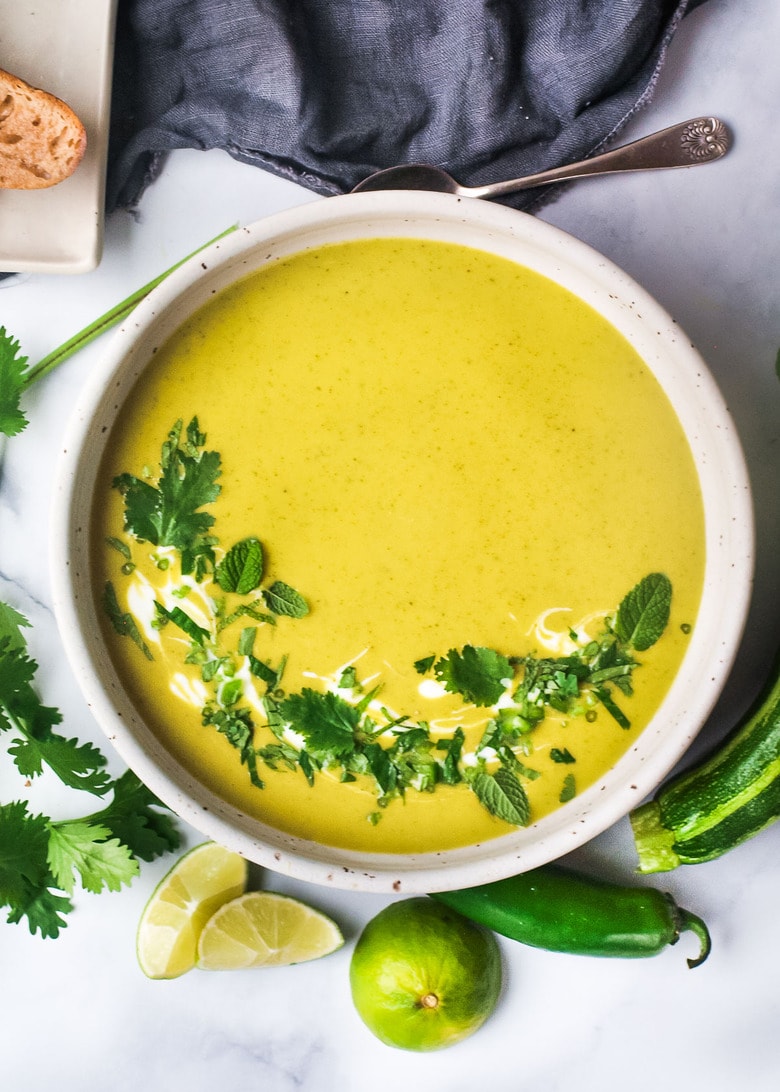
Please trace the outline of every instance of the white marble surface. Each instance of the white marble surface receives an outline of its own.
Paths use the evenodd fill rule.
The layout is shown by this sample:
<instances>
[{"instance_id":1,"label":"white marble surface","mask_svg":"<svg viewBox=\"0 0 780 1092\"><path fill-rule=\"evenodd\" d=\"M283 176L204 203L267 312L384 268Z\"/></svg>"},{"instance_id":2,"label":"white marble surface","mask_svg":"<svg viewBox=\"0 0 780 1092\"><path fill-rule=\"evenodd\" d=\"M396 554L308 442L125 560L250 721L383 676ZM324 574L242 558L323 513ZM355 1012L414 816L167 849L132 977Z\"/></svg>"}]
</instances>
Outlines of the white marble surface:
<instances>
[{"instance_id":1,"label":"white marble surface","mask_svg":"<svg viewBox=\"0 0 780 1092\"><path fill-rule=\"evenodd\" d=\"M362 1026L351 1005L347 975L351 946L362 923L383 906L384 898L333 892L265 876L264 884L293 892L334 914L349 936L346 948L322 962L281 970L227 974L196 972L170 983L148 982L135 965L134 936L140 909L169 861L145 866L133 886L115 895L78 895L68 928L56 942L31 937L24 927L0 925L0 1083L6 1092L126 1092L209 1092L221 1086L276 1092L384 1092L409 1086L457 1092L480 1086L499 1092L699 1090L769 1092L780 1082L780 995L776 941L780 883L780 825L720 860L660 878L662 883L710 924L715 947L707 964L692 972L685 967L688 941L649 961L603 961L538 952L505 942L506 988L496 1013L478 1035L449 1051L419 1057L384 1047ZM655 295L689 334L711 367L737 420L755 489L758 543L756 597L738 663L715 714L694 749L716 740L753 695L780 636L778 541L780 528L780 383L774 369L780 336L778 299L780 172L776 116L780 93L780 9L775 0L710 0L682 25L652 103L632 122L631 137L696 114L719 113L737 133L734 150L722 163L693 171L580 182L542 215L606 253ZM181 152L143 200L138 220L122 214L109 219L104 261L96 272L72 278L31 276L0 288L0 322L16 335L33 362L182 255L229 225L318 197L214 153ZM32 424L7 446L0 490L0 597L26 613L34 625L30 641L45 699L64 710L68 732L105 746L66 667L51 611L47 569L49 496L65 420L89 372L101 366L102 344L97 341L32 392L26 402ZM635 863L625 820L577 854L577 864L629 881ZM74 801L48 780L34 789L33 800L45 812L63 815ZM0 800L21 792L9 760L0 761Z\"/></svg>"}]
</instances>

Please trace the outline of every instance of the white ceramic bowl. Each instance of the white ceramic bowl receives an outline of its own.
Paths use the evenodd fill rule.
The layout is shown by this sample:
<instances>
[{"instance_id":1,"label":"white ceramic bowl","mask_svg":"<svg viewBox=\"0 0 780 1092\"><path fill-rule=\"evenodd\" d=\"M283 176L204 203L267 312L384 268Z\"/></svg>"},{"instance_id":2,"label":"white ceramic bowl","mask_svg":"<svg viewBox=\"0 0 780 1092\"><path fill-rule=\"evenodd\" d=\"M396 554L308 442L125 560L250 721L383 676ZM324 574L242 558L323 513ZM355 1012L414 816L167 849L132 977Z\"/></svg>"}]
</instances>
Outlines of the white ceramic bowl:
<instances>
[{"instance_id":1,"label":"white ceramic bowl","mask_svg":"<svg viewBox=\"0 0 780 1092\"><path fill-rule=\"evenodd\" d=\"M353 889L413 893L473 885L513 874L555 859L606 829L650 793L681 757L713 708L732 664L744 626L752 579L753 526L749 484L735 428L707 368L679 328L646 292L601 255L570 236L530 216L490 203L432 194L380 193L332 198L270 217L225 237L172 274L136 310L114 338L104 364L83 395L68 432L55 491L52 571L56 613L69 659L91 710L122 758L161 799L199 831L260 864L302 879ZM625 756L596 784L541 821L489 843L444 852L415 855L366 855L335 849L289 836L244 815L203 787L167 754L137 714L103 646L89 566L88 529L97 466L116 411L160 343L217 291L273 258L329 243L365 237L401 235L457 242L499 254L540 272L579 296L622 333L650 366L678 414L694 455L704 501L706 533L706 572L700 613L680 671L658 713Z\"/></svg>"}]
</instances>

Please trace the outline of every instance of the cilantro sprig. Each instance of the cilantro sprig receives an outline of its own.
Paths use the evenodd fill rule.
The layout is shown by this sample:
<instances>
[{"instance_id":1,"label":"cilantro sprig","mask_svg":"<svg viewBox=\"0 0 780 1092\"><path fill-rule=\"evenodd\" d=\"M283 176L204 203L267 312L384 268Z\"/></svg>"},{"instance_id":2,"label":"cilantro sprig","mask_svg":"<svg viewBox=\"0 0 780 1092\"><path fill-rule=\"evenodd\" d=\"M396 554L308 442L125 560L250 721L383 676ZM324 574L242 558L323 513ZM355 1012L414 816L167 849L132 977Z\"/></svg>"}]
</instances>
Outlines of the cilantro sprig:
<instances>
[{"instance_id":1,"label":"cilantro sprig","mask_svg":"<svg viewBox=\"0 0 780 1092\"><path fill-rule=\"evenodd\" d=\"M104 754L94 746L57 733L54 729L63 721L60 711L41 702L34 685L37 665L29 655L23 631L30 623L10 606L0 602L0 731L19 774L30 781L50 771L67 787L111 800L99 810L77 819L58 820L31 812L25 799L0 804L0 907L6 909L9 924L26 920L31 932L53 939L66 924L77 882L88 892L113 891L130 882L139 873L139 860L150 860L179 846L179 833L155 796L129 770L113 781L108 774Z\"/></svg>"},{"instance_id":2,"label":"cilantro sprig","mask_svg":"<svg viewBox=\"0 0 780 1092\"><path fill-rule=\"evenodd\" d=\"M4 326L0 326L0 433L10 437L14 436L23 430L28 422L21 408L21 397L26 385L29 370L27 366L28 358L22 355L20 343L7 332Z\"/></svg>"}]
</instances>

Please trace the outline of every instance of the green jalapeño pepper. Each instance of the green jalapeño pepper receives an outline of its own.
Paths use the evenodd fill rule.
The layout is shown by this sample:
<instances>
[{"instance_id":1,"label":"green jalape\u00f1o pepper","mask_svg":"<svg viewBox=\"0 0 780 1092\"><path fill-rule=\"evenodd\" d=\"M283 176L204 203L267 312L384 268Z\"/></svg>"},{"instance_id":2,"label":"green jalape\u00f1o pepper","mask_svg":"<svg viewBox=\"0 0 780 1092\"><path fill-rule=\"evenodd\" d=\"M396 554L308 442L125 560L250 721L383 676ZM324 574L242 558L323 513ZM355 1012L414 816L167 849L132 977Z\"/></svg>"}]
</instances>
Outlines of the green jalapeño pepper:
<instances>
[{"instance_id":1,"label":"green jalape\u00f1o pepper","mask_svg":"<svg viewBox=\"0 0 780 1092\"><path fill-rule=\"evenodd\" d=\"M696 959L688 959L688 966L694 967L702 963L710 952L710 938L706 925L700 918L677 906L672 896L654 888L621 886L594 879L555 865L550 865L502 880L471 888L435 893L432 897L475 921L506 937L537 948L582 955L629 958L651 956L676 943L682 932L690 930L699 938L700 950Z\"/></svg>"}]
</instances>

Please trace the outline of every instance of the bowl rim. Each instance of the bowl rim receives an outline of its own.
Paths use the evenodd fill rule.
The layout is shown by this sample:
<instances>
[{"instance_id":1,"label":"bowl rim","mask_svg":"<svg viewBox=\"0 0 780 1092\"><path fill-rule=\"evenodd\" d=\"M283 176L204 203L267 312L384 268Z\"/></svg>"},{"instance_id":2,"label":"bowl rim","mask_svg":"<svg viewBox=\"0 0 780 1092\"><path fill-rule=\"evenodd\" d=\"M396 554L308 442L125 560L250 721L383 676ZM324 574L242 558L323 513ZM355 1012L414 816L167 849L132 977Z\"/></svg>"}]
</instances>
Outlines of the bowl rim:
<instances>
[{"instance_id":1,"label":"bowl rim","mask_svg":"<svg viewBox=\"0 0 780 1092\"><path fill-rule=\"evenodd\" d=\"M571 851L615 824L652 791L679 761L713 709L735 658L745 625L752 592L754 537L750 484L739 439L727 407L705 363L679 326L638 283L598 251L549 223L501 205L444 195L395 191L328 198L268 216L219 239L172 272L137 307L112 336L105 354L83 389L67 426L53 491L50 568L55 615L70 665L93 715L122 759L166 805L201 833L257 863L295 878L348 889L416 893L472 886L542 865ZM96 606L90 585L85 523L108 421L158 345L197 307L230 282L285 255L341 239L383 235L454 239L512 258L553 278L600 312L634 344L665 390L690 440L705 505L706 562L701 609L683 664L659 710L626 754L595 784L544 819L485 844L422 854L365 854L336 849L278 832L219 799L167 755L138 717L99 641L94 640Z\"/></svg>"}]
</instances>

